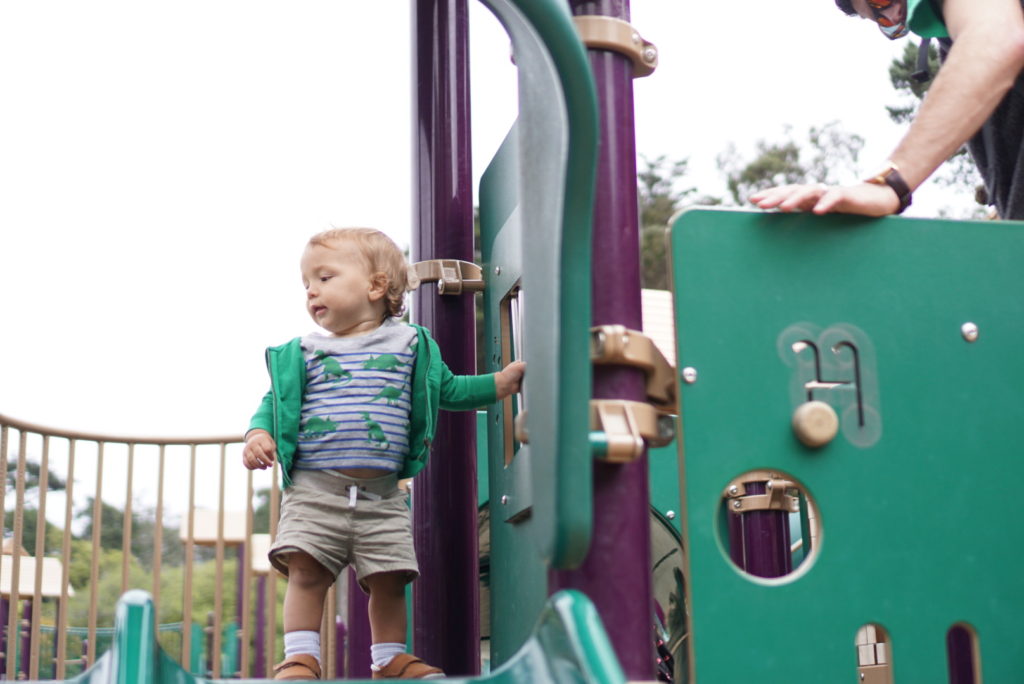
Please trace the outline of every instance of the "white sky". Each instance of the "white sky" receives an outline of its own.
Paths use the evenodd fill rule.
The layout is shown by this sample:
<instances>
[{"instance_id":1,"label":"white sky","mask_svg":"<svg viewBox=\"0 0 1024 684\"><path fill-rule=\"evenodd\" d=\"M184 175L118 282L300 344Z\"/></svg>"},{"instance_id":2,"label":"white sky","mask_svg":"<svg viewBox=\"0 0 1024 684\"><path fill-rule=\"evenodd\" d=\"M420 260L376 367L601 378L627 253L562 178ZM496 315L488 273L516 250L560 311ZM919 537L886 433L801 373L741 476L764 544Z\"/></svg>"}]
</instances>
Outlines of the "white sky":
<instances>
[{"instance_id":1,"label":"white sky","mask_svg":"<svg viewBox=\"0 0 1024 684\"><path fill-rule=\"evenodd\" d=\"M54 1L10 1L0 10L0 413L48 426L131 435L204 435L241 433L267 385L263 349L314 328L304 309L297 260L308 235L332 225L374 225L407 246L412 215L409 2L350 0ZM844 18L830 0L777 3L758 0L633 0L633 25L660 49L660 70L635 84L638 150L646 156L690 157L691 181L706 193L725 194L714 159L732 141L748 155L758 138L779 139L787 123L803 139L807 128L841 118L847 130L869 137L863 170L880 165L899 136L882 107L895 101L886 70L895 49L867 23ZM482 172L513 118L514 84L505 36L482 5L472 3L474 175Z\"/></svg>"}]
</instances>

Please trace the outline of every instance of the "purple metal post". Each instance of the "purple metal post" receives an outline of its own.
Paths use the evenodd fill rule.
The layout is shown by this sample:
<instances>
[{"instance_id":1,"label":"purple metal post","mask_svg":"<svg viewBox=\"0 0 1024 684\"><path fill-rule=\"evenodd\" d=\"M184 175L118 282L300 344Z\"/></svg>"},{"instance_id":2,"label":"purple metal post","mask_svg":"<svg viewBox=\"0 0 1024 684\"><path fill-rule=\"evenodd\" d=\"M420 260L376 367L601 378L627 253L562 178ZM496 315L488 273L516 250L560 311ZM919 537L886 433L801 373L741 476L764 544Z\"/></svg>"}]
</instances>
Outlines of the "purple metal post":
<instances>
[{"instance_id":1,"label":"purple metal post","mask_svg":"<svg viewBox=\"0 0 1024 684\"><path fill-rule=\"evenodd\" d=\"M638 460L625 465L594 462L593 537L588 555L579 569L551 573L552 590L571 587L583 591L595 602L628 679L651 680L655 677L656 654L652 631L652 590L649 506L648 465L646 451ZM622 324L632 329L641 329L639 231L632 73L632 62L623 55L607 50L588 50L597 89L601 128L593 233L592 324ZM593 377L593 397L645 401L645 380L642 371L625 367L595 366ZM571 0L573 15L609 15L629 22L629 0Z\"/></svg>"},{"instance_id":2,"label":"purple metal post","mask_svg":"<svg viewBox=\"0 0 1024 684\"><path fill-rule=\"evenodd\" d=\"M418 656L454 676L479 674L479 615L475 416L470 412L440 414L433 446L433 455L426 469L415 480L412 497L415 542L421 574L413 589L413 646ZM414 125L416 216L412 249L415 261L443 258L474 261L468 46L468 10L466 0L418 0L414 5L415 74ZM414 319L431 330L450 369L457 374L476 373L473 295L442 297L425 287L415 298Z\"/></svg>"},{"instance_id":3,"label":"purple metal post","mask_svg":"<svg viewBox=\"0 0 1024 684\"><path fill-rule=\"evenodd\" d=\"M33 610L33 600L29 599L24 602L21 625L21 641L20 668L25 680L29 678L30 671L31 651L31 625Z\"/></svg>"},{"instance_id":4,"label":"purple metal post","mask_svg":"<svg viewBox=\"0 0 1024 684\"><path fill-rule=\"evenodd\" d=\"M7 628L10 606L9 598L2 598L0 601L0 673L6 672L6 655L8 651L8 645L9 641L7 633Z\"/></svg>"},{"instance_id":5,"label":"purple metal post","mask_svg":"<svg viewBox=\"0 0 1024 684\"><path fill-rule=\"evenodd\" d=\"M975 684L975 674L973 647L973 634L963 626L955 625L947 633L947 659L949 671L949 684Z\"/></svg>"},{"instance_id":6,"label":"purple metal post","mask_svg":"<svg viewBox=\"0 0 1024 684\"><path fill-rule=\"evenodd\" d=\"M353 679L369 679L372 675L370 667L371 663L371 635L368 614L368 596L361 590L356 579L354 569L348 568L348 629L349 633L348 648L345 658L348 668L347 677Z\"/></svg>"},{"instance_id":7,"label":"purple metal post","mask_svg":"<svg viewBox=\"0 0 1024 684\"><path fill-rule=\"evenodd\" d=\"M792 572L792 555L790 549L791 545L787 511L764 510L741 513L741 539L730 539L730 546L742 546L744 563L740 566L749 573L761 577L780 577ZM744 484L747 495L758 495L767 493L766 482L749 482Z\"/></svg>"}]
</instances>

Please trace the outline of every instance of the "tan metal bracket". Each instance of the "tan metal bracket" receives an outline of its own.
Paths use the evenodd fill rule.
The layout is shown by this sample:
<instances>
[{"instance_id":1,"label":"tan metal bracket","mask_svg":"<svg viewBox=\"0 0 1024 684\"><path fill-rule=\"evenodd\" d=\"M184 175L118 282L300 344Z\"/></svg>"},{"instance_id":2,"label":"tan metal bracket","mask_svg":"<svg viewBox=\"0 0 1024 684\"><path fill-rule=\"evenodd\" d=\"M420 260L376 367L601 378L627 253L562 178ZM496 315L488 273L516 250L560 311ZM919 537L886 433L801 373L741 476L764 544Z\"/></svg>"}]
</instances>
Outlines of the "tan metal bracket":
<instances>
[{"instance_id":1,"label":"tan metal bracket","mask_svg":"<svg viewBox=\"0 0 1024 684\"><path fill-rule=\"evenodd\" d=\"M604 460L614 462L630 462L640 457L643 452L645 440L650 446L663 446L671 442L674 437L674 421L668 416L660 415L652 405L643 402L609 399L590 400L591 430L605 433L608 445Z\"/></svg>"},{"instance_id":2,"label":"tan metal bracket","mask_svg":"<svg viewBox=\"0 0 1024 684\"><path fill-rule=\"evenodd\" d=\"M591 328L591 359L594 364L606 364L625 365L643 369L647 377L646 391L647 397L657 410L663 413L679 414L676 393L675 369L664 357L651 338L641 332L628 329L621 325L605 325Z\"/></svg>"},{"instance_id":3,"label":"tan metal bracket","mask_svg":"<svg viewBox=\"0 0 1024 684\"><path fill-rule=\"evenodd\" d=\"M637 31L627 22L617 18L597 15L574 16L574 22L581 39L588 48L609 50L621 53L632 61L634 78L644 77L652 74L658 64L658 51L655 45L643 39Z\"/></svg>"},{"instance_id":4,"label":"tan metal bracket","mask_svg":"<svg viewBox=\"0 0 1024 684\"><path fill-rule=\"evenodd\" d=\"M464 292L478 292L483 291L485 285L483 280L482 269L474 263L458 260L437 259L418 262L413 265L422 285L425 282L437 282L438 293L442 295L458 295Z\"/></svg>"},{"instance_id":5,"label":"tan metal bracket","mask_svg":"<svg viewBox=\"0 0 1024 684\"><path fill-rule=\"evenodd\" d=\"M722 496L728 500L728 508L733 512L740 513L753 511L776 510L794 513L799 512L799 496L791 492L798 489L794 482L781 478L778 474L768 471L745 473L742 480L734 480L727 485ZM746 485L752 483L765 483L766 492L759 494L747 494Z\"/></svg>"}]
</instances>

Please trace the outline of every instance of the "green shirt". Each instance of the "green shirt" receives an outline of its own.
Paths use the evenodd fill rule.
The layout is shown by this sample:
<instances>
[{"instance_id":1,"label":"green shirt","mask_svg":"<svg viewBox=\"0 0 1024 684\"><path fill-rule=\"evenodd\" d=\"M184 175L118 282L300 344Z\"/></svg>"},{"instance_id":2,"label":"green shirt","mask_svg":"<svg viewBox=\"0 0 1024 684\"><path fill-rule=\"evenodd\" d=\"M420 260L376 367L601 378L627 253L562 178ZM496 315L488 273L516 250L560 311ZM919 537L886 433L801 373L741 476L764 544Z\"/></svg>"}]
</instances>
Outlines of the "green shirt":
<instances>
[{"instance_id":1,"label":"green shirt","mask_svg":"<svg viewBox=\"0 0 1024 684\"><path fill-rule=\"evenodd\" d=\"M908 17L907 24L910 30L919 36L929 38L937 38L950 37L940 13L936 11L936 5L941 5L941 2L930 0L908 0Z\"/></svg>"}]
</instances>

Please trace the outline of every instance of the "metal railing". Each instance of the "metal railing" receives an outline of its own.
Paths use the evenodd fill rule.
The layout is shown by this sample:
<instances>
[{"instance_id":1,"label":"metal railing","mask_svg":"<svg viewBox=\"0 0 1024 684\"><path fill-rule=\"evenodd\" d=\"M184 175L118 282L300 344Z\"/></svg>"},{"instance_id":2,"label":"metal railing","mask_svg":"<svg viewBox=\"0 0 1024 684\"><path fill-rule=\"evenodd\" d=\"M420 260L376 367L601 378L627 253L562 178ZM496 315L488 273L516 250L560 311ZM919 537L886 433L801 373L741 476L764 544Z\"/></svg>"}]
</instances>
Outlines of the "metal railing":
<instances>
[{"instance_id":1,"label":"metal railing","mask_svg":"<svg viewBox=\"0 0 1024 684\"><path fill-rule=\"evenodd\" d=\"M64 679L91 665L102 652L99 640L113 624L112 574L121 573L117 596L132 588L152 593L157 623L181 623L180 643L173 643L177 630L163 625L164 647L190 672L215 678L264 676L271 672L280 639L278 624L279 577L266 561L264 552L275 535L280 501L279 470L247 471L241 465L241 436L167 438L114 436L61 430L27 423L0 414L0 509L3 513L4 548L0 570L0 620L0 670L7 678ZM337 667L336 618L336 590L332 587L323 617L324 673L334 677ZM199 605L208 604L211 590L213 603L207 616L194 616ZM234 578L230 577L228 548L236 550ZM43 635L51 640L52 657L43 654ZM253 529L257 511L262 529ZM28 602L21 620L18 608ZM88 624L69 624L75 618ZM22 549L27 540L34 549ZM178 527L177 537L167 533Z\"/></svg>"}]
</instances>

